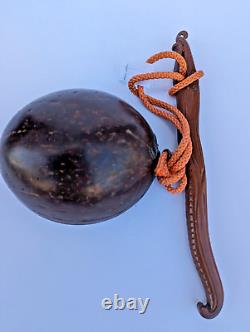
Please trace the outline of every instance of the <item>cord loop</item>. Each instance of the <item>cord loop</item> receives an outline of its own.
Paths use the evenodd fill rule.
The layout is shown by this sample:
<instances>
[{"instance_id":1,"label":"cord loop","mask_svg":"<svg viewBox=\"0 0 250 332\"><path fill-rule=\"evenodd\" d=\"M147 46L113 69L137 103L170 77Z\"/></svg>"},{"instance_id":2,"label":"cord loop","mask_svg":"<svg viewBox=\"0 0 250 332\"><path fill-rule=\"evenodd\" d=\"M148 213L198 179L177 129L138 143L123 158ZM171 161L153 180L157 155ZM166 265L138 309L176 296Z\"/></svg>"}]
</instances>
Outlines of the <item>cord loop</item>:
<instances>
[{"instance_id":1,"label":"cord loop","mask_svg":"<svg viewBox=\"0 0 250 332\"><path fill-rule=\"evenodd\" d=\"M156 72L144 73L133 76L129 81L128 84L130 91L135 95L140 98L145 107L147 108L153 113L171 122L182 135L181 141L173 153L169 153L169 150L164 150L159 157L158 163L155 169L155 174L157 177L159 182L171 193L178 193L183 191L187 185L186 166L191 157L192 151L192 144L190 134L190 130L188 122L186 118L178 108L168 103L150 96L145 93L143 86L138 84L138 82L155 79L171 79L179 82L169 89L169 95L173 95L202 77L204 75L202 71L198 71L186 78L187 66L185 59L177 52L169 51L171 52L162 52L155 54L148 59L146 62L152 64L162 59L168 58L175 59L179 66L179 72Z\"/></svg>"}]
</instances>

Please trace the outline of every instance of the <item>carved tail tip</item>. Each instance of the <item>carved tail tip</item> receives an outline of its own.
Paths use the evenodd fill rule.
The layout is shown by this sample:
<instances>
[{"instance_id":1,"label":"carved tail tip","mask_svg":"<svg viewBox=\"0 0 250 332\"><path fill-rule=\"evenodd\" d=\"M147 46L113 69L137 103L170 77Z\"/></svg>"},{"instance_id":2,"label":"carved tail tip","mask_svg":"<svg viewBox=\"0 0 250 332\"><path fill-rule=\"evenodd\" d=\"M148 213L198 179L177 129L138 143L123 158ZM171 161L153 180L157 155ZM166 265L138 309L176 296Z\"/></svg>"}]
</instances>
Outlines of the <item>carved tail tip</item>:
<instances>
[{"instance_id":1,"label":"carved tail tip","mask_svg":"<svg viewBox=\"0 0 250 332\"><path fill-rule=\"evenodd\" d=\"M182 54L184 48L184 44L183 41L185 41L188 37L188 32L183 30L178 33L176 37L176 41L174 45L172 46L172 50L180 54Z\"/></svg>"},{"instance_id":2,"label":"carved tail tip","mask_svg":"<svg viewBox=\"0 0 250 332\"><path fill-rule=\"evenodd\" d=\"M184 30L182 31L181 31L177 34L176 41L177 42L179 38L182 38L187 39L188 37L188 32Z\"/></svg>"},{"instance_id":3,"label":"carved tail tip","mask_svg":"<svg viewBox=\"0 0 250 332\"><path fill-rule=\"evenodd\" d=\"M199 302L197 305L199 311L202 317L206 318L207 319L212 319L216 317L219 313L221 311L221 307L218 306L213 309L209 304L204 305L203 303Z\"/></svg>"}]
</instances>

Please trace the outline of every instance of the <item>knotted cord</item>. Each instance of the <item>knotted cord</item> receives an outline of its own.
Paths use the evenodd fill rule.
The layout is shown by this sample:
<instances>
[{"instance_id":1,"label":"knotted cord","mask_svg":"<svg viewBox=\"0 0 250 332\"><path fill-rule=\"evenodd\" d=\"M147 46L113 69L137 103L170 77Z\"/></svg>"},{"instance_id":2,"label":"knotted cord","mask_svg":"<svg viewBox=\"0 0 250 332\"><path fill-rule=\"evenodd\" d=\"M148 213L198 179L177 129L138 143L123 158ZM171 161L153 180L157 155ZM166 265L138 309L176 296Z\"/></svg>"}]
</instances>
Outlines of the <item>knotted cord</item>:
<instances>
[{"instance_id":1,"label":"knotted cord","mask_svg":"<svg viewBox=\"0 0 250 332\"><path fill-rule=\"evenodd\" d=\"M150 96L145 93L143 86L138 84L138 82L155 79L171 79L179 82L169 89L169 95L173 95L202 77L204 75L202 71L198 71L186 78L187 66L186 61L179 53L170 51L168 52L160 52L150 57L146 62L152 64L162 59L169 58L175 59L179 66L179 72L155 72L139 74L132 77L128 83L129 88L133 94L140 98L146 108L147 108L153 113L171 122L181 134L182 137L179 144L173 153L171 153L167 150L163 151L160 156L155 171L158 180L170 193L178 193L183 191L187 185L186 166L191 157L192 151L192 143L190 135L190 130L188 121L178 108L168 103Z\"/></svg>"}]
</instances>

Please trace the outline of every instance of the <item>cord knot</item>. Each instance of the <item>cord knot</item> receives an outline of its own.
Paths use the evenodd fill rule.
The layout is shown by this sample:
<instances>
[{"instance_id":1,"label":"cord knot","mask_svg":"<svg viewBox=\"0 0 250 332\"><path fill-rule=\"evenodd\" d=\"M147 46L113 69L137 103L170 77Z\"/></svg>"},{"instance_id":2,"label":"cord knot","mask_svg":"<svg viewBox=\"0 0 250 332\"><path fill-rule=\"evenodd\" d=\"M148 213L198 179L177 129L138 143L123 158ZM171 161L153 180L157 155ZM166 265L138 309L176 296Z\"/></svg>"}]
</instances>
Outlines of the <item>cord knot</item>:
<instances>
[{"instance_id":1,"label":"cord knot","mask_svg":"<svg viewBox=\"0 0 250 332\"><path fill-rule=\"evenodd\" d=\"M173 193L177 193L182 192L185 188L187 183L187 179L185 171L185 164L182 168L178 169L180 170L176 169L176 163L174 164L171 163L171 159L172 153L167 149L161 153L161 154L159 158L158 163L155 169L155 174L158 180L169 192Z\"/></svg>"}]
</instances>

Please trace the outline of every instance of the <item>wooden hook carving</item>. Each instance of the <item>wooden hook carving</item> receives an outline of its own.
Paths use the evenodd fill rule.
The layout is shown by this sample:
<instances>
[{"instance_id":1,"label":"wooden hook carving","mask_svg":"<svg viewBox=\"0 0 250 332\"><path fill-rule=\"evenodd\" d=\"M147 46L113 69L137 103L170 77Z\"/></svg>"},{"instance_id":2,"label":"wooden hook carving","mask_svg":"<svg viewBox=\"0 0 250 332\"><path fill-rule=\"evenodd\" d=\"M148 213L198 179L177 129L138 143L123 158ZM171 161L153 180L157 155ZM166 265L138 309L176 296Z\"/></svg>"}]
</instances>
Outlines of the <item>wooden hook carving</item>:
<instances>
[{"instance_id":1,"label":"wooden hook carving","mask_svg":"<svg viewBox=\"0 0 250 332\"><path fill-rule=\"evenodd\" d=\"M223 305L224 296L222 283L218 271L213 254L210 242L208 228L207 201L206 178L205 167L201 143L199 136L199 102L200 104L199 82L196 81L180 91L176 94L178 110L181 110L189 122L193 147L192 157L187 167L188 184L186 188L186 212L188 232L190 247L194 262L205 290L207 303L204 304L200 302L197 304L200 314L205 318L211 319L218 315ZM187 77L196 71L192 54L187 41L188 34L186 31L182 31L177 35L176 42L173 46L173 50L179 53L185 58L187 65ZM175 66L175 71L179 70L177 62Z\"/></svg>"}]
</instances>

